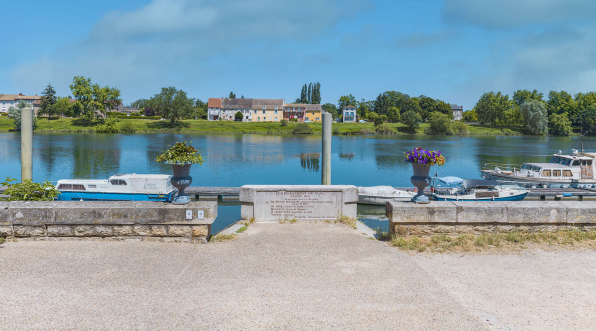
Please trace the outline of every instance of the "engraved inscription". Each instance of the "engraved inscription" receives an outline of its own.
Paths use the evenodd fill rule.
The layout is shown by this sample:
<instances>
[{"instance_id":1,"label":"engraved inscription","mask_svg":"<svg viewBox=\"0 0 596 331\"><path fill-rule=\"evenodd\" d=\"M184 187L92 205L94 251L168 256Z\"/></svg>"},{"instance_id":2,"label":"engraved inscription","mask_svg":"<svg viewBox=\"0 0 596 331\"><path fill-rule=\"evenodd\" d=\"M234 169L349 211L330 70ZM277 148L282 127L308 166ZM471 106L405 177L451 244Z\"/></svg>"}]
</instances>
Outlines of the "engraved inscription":
<instances>
[{"instance_id":1,"label":"engraved inscription","mask_svg":"<svg viewBox=\"0 0 596 331\"><path fill-rule=\"evenodd\" d=\"M257 192L258 197L257 201L263 201L264 203L258 207L260 213L264 218L271 219L285 220L294 218L299 219L332 219L336 218L340 210L340 202L341 192L301 192L281 191L279 192Z\"/></svg>"}]
</instances>

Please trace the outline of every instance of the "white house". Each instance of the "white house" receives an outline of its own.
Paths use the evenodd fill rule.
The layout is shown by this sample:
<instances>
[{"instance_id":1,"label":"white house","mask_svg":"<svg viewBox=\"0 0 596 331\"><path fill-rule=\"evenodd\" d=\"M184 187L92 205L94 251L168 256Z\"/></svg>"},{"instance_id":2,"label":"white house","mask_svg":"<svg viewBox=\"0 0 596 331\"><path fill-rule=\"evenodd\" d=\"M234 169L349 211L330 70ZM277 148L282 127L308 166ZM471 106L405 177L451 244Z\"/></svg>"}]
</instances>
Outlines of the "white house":
<instances>
[{"instance_id":1,"label":"white house","mask_svg":"<svg viewBox=\"0 0 596 331\"><path fill-rule=\"evenodd\" d=\"M39 109L40 104L41 96L26 96L21 93L17 94L0 94L0 112L7 112L11 108L17 108L17 105L20 100L26 101L27 105L33 108L35 115Z\"/></svg>"},{"instance_id":2,"label":"white house","mask_svg":"<svg viewBox=\"0 0 596 331\"><path fill-rule=\"evenodd\" d=\"M352 122L356 122L356 118L357 118L356 112L357 108L355 106L349 105L342 108L342 119L344 123Z\"/></svg>"},{"instance_id":3,"label":"white house","mask_svg":"<svg viewBox=\"0 0 596 331\"><path fill-rule=\"evenodd\" d=\"M463 119L463 106L454 104L450 104L451 107L453 115L453 120L455 121L459 121Z\"/></svg>"}]
</instances>

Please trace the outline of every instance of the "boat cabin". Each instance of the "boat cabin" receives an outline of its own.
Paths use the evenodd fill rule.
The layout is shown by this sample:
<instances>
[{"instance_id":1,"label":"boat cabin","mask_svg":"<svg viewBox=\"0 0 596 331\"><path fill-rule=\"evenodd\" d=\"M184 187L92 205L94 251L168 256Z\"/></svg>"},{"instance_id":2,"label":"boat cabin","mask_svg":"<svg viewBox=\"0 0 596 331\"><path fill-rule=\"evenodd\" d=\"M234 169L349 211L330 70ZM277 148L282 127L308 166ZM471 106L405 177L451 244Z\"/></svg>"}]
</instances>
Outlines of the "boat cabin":
<instances>
[{"instance_id":1,"label":"boat cabin","mask_svg":"<svg viewBox=\"0 0 596 331\"><path fill-rule=\"evenodd\" d=\"M594 179L594 157L586 153L579 155L575 151L573 155L565 155L557 154L553 155L548 163L524 163L519 171L516 175L536 178L551 179Z\"/></svg>"}]
</instances>

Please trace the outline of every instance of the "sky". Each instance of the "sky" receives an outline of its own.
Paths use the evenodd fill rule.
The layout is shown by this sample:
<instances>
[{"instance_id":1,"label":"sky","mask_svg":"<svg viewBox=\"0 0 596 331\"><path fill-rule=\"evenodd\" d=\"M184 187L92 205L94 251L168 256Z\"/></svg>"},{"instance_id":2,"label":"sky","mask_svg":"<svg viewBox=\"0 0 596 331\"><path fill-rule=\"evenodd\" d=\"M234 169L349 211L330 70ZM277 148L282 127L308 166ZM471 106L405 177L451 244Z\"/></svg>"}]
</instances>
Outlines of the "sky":
<instances>
[{"instance_id":1,"label":"sky","mask_svg":"<svg viewBox=\"0 0 596 331\"><path fill-rule=\"evenodd\" d=\"M303 83L321 82L322 103L336 103L341 95L353 94L357 100L374 100L380 92L394 90L414 96L425 95L471 109L483 93L496 90L510 95L517 89L536 89L546 94L551 90L564 90L573 93L596 91L596 0L355 0L188 0L16 1L2 0L5 19L0 21L0 29L5 35L0 58L0 93L39 95L50 82L61 97L71 95L69 86L74 76L90 77L95 84L119 88L125 104L159 93L162 87L175 86L194 98L227 97L231 91L247 98L283 98L289 103L299 97Z\"/></svg>"}]
</instances>

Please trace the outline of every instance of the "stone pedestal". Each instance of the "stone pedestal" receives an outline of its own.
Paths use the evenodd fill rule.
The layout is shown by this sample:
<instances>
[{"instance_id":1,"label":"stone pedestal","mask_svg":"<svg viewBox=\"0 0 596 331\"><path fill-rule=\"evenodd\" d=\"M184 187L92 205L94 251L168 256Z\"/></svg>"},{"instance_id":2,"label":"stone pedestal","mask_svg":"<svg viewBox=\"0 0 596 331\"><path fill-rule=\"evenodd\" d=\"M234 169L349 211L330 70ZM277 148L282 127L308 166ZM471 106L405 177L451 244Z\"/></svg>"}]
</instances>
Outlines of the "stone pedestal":
<instances>
[{"instance_id":1,"label":"stone pedestal","mask_svg":"<svg viewBox=\"0 0 596 331\"><path fill-rule=\"evenodd\" d=\"M189 174L190 169L192 164L172 164L173 173L174 175L171 180L172 185L178 189L179 191L178 195L174 198L173 203L176 204L188 204L190 201L189 197L185 194L184 190L192 184L192 178Z\"/></svg>"},{"instance_id":2,"label":"stone pedestal","mask_svg":"<svg viewBox=\"0 0 596 331\"><path fill-rule=\"evenodd\" d=\"M417 203L422 203L427 204L430 202L427 196L423 194L425 187L429 186L431 182L431 178L429 177L430 165L416 163L412 163L414 175L411 178L411 182L418 190L417 195L412 198L411 201Z\"/></svg>"},{"instance_id":3,"label":"stone pedestal","mask_svg":"<svg viewBox=\"0 0 596 331\"><path fill-rule=\"evenodd\" d=\"M241 217L244 221L253 218L258 222L295 220L302 221L334 220L340 215L357 218L357 210L358 194L356 186L344 185L247 185L240 188Z\"/></svg>"}]
</instances>

